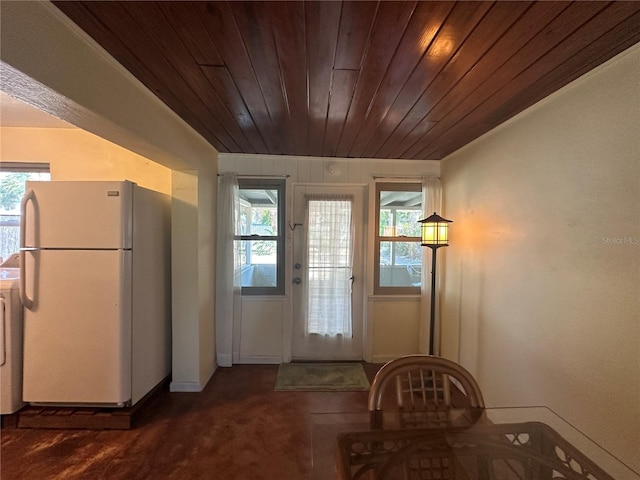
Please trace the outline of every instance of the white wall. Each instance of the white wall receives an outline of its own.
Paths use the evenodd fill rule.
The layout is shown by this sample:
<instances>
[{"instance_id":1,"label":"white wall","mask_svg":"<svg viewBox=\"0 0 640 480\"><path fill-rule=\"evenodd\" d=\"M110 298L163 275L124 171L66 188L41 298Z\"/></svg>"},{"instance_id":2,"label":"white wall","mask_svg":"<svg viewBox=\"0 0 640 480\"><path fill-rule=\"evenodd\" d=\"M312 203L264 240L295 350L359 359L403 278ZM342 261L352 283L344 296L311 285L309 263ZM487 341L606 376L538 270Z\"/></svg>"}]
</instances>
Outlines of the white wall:
<instances>
[{"instance_id":1,"label":"white wall","mask_svg":"<svg viewBox=\"0 0 640 480\"><path fill-rule=\"evenodd\" d=\"M451 230L451 245L446 252L446 277L443 300L443 355L459 360L475 374L490 405L547 405L640 471L640 416L640 47L636 45L443 161L442 170L446 216L455 221Z\"/></svg>"},{"instance_id":2,"label":"white wall","mask_svg":"<svg viewBox=\"0 0 640 480\"><path fill-rule=\"evenodd\" d=\"M317 184L362 185L367 187L365 229L366 243L359 248L366 256L366 270L365 314L364 325L365 331L364 358L368 361L383 362L395 357L419 352L418 337L420 317L420 296L387 297L373 295L373 241L374 225L368 219L374 219L375 193L375 177L408 181L420 181L422 176L439 176L440 162L434 161L355 159L282 156L219 154L219 170L223 172L232 171L242 175L255 175L270 176L287 175L287 223L292 222L292 201L291 194L295 184ZM291 350L292 300L291 296L292 264L292 233L287 231L285 278L286 295L279 297L248 297L243 299L242 314L242 324L239 328L240 363L277 363L290 360ZM333 173L329 171L329 164L334 166ZM271 312L267 321L265 312Z\"/></svg>"},{"instance_id":3,"label":"white wall","mask_svg":"<svg viewBox=\"0 0 640 480\"><path fill-rule=\"evenodd\" d=\"M213 278L215 243L214 239L217 151L56 8L48 2L1 1L0 6L0 72L2 76L2 89L11 96L177 172L185 171L196 172L197 181L184 183L180 174L175 175L173 197L181 208L181 199L185 197L197 203L197 214L172 223L172 292L174 332L179 332L173 340L173 381L170 387L175 390L201 390L215 368L214 314L212 306L215 283ZM197 339L198 345L183 341L182 336ZM176 310L183 304L192 304L195 308Z\"/></svg>"},{"instance_id":4,"label":"white wall","mask_svg":"<svg viewBox=\"0 0 640 480\"><path fill-rule=\"evenodd\" d=\"M1 127L0 132L0 162L42 162L49 163L52 180L130 180L143 187L171 195L171 170L161 165L83 130L76 128L45 128Z\"/></svg>"}]
</instances>

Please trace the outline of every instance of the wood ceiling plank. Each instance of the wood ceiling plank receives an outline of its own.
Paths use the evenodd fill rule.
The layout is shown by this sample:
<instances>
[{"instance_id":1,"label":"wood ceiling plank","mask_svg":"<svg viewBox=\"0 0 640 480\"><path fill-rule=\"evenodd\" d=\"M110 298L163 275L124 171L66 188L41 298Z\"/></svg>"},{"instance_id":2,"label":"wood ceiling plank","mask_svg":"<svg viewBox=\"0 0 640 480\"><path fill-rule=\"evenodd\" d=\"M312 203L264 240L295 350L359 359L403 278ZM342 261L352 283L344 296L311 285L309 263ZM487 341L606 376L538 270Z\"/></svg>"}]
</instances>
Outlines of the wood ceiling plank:
<instances>
[{"instance_id":1,"label":"wood ceiling plank","mask_svg":"<svg viewBox=\"0 0 640 480\"><path fill-rule=\"evenodd\" d=\"M291 121L287 104L283 91L281 73L271 20L267 2L231 2L230 5L236 25L256 74L271 120L274 126L282 153L287 153L291 154L295 152L294 138L291 134Z\"/></svg>"},{"instance_id":2,"label":"wood ceiling plank","mask_svg":"<svg viewBox=\"0 0 640 480\"><path fill-rule=\"evenodd\" d=\"M194 100L198 105L186 105L192 111L203 111L206 116L201 118L202 123L207 124L216 120L234 139L239 148L265 153L267 149L255 125L246 111L237 111L245 105L233 83L216 82L213 89L210 80L198 65L188 49L184 40L177 32L171 19L182 15L181 11L193 10L193 5L189 3L157 2L124 2L123 7L157 48L192 89L195 95ZM189 21L195 20L203 27L197 16L189 15Z\"/></svg>"},{"instance_id":3,"label":"wood ceiling plank","mask_svg":"<svg viewBox=\"0 0 640 480\"><path fill-rule=\"evenodd\" d=\"M465 135L449 133L442 136L443 145L429 153L439 155L446 155L456 150L483 132L475 125L484 125L490 129L509 119L590 70L594 64L601 64L640 40L640 4L635 2L615 2L563 42L557 46L540 61L530 67L504 89L496 93L491 102L487 102L475 110L458 125ZM610 28L605 34L601 35L603 29ZM619 18L627 18L620 23ZM552 66L559 62L557 67Z\"/></svg>"},{"instance_id":4,"label":"wood ceiling plank","mask_svg":"<svg viewBox=\"0 0 640 480\"><path fill-rule=\"evenodd\" d=\"M378 127L386 115L427 51L453 6L451 2L419 2L408 24L406 31L375 95L364 123L354 143L350 149L350 156L362 156L365 148L373 139L381 134Z\"/></svg>"},{"instance_id":5,"label":"wood ceiling plank","mask_svg":"<svg viewBox=\"0 0 640 480\"><path fill-rule=\"evenodd\" d=\"M322 155L331 157L336 156L339 141L347 114L350 106L353 93L358 76L360 70L336 70L333 71L329 108Z\"/></svg>"},{"instance_id":6,"label":"wood ceiling plank","mask_svg":"<svg viewBox=\"0 0 640 480\"><path fill-rule=\"evenodd\" d=\"M427 132L422 128L415 129L419 124L433 126L435 120L427 116L434 106L468 74L504 34L529 8L531 4L527 2L496 2L490 9L465 40L407 113L392 136L378 152L370 152L371 155L377 154L393 156L401 154L404 149L402 145L415 140L417 134Z\"/></svg>"},{"instance_id":7,"label":"wood ceiling plank","mask_svg":"<svg viewBox=\"0 0 640 480\"><path fill-rule=\"evenodd\" d=\"M584 49L577 55L572 56L560 66L536 81L536 85L539 89L554 92L563 87L568 83L578 78L627 49L640 42L640 11L628 17L615 27ZM635 2L635 6L640 10L640 3ZM632 1L625 4L630 6ZM516 97L513 102L518 102Z\"/></svg>"},{"instance_id":8,"label":"wood ceiling plank","mask_svg":"<svg viewBox=\"0 0 640 480\"><path fill-rule=\"evenodd\" d=\"M161 53L153 45L134 20L118 2L70 2L57 5L83 28L88 28L96 41L171 108L209 141L220 151L230 151L239 147L228 133L215 121L209 126L201 121L207 109L202 105L196 109L187 108L185 100L189 101L195 97L194 93ZM89 23L86 16L82 17L82 11L76 7L81 6L94 19ZM118 32L118 37L113 36L113 32Z\"/></svg>"},{"instance_id":9,"label":"wood ceiling plank","mask_svg":"<svg viewBox=\"0 0 640 480\"><path fill-rule=\"evenodd\" d=\"M604 8L606 4L599 2L580 2L572 3L542 29L496 70L492 74L484 76L481 83L471 88L466 97L444 116L440 117L436 107L429 115L430 119L436 121L440 120L437 126L427 133L420 141L406 149L402 154L402 158L417 158L423 155L422 151L430 147L431 143L435 141L448 130L455 127L458 122L498 91L504 88L515 78L569 36L573 32ZM553 8L553 2L549 2L549 6Z\"/></svg>"},{"instance_id":10,"label":"wood ceiling plank","mask_svg":"<svg viewBox=\"0 0 640 480\"><path fill-rule=\"evenodd\" d=\"M634 23L640 10L640 2L614 2L582 27L529 68L523 72L506 87L498 92L491 98L498 102L499 108L494 107L488 101L472 112L486 118L491 125L506 119L540 100L578 77L582 71L580 66L585 64L602 50L604 45L610 45L613 52L621 51L616 47L630 36L635 39L640 33L640 23ZM627 23L633 30L620 25L619 19L622 15L629 18ZM607 40L603 40L602 29L608 29L604 36Z\"/></svg>"},{"instance_id":11,"label":"wood ceiling plank","mask_svg":"<svg viewBox=\"0 0 640 480\"><path fill-rule=\"evenodd\" d=\"M307 3L299 0L283 2L53 2L146 86L221 152L411 158L440 158L639 40L638 2L535 2L512 26L510 16L495 17L495 11L526 8L526 3L497 2L478 24L474 16L495 2L416 2L360 1ZM427 30L421 38L416 32L422 16ZM437 10L431 17L420 12ZM426 44L430 47L418 62ZM617 21L621 28L609 28Z\"/></svg>"},{"instance_id":12,"label":"wood ceiling plank","mask_svg":"<svg viewBox=\"0 0 640 480\"><path fill-rule=\"evenodd\" d=\"M274 35L281 73L283 94L290 116L290 128L288 132L293 138L296 155L305 155L308 150L308 104L306 79L307 75L307 62L304 30L298 26L304 25L304 3L297 1L269 3L269 13L274 31Z\"/></svg>"},{"instance_id":13,"label":"wood ceiling plank","mask_svg":"<svg viewBox=\"0 0 640 480\"><path fill-rule=\"evenodd\" d=\"M269 151L263 140L243 99L241 94L238 90L232 77L226 66L210 66L204 65L199 67L203 74L208 80L208 90L202 94L210 98L215 94L223 105L218 107L212 112L213 116L223 120L226 126L234 131L239 131L233 138L246 139L243 151L267 154ZM209 100L208 105L214 104Z\"/></svg>"},{"instance_id":14,"label":"wood ceiling plank","mask_svg":"<svg viewBox=\"0 0 640 480\"><path fill-rule=\"evenodd\" d=\"M416 6L416 2L382 2L379 6L364 60L356 86L352 103L347 116L346 121L338 147L337 155L343 157L349 156L349 151L365 119L371 103L408 24L412 14Z\"/></svg>"},{"instance_id":15,"label":"wood ceiling plank","mask_svg":"<svg viewBox=\"0 0 640 480\"><path fill-rule=\"evenodd\" d=\"M389 109L387 114L376 130L376 134L367 145L366 152L374 155L392 135L403 137L415 127L415 123L409 128L403 129L401 123L425 90L434 80L460 46L489 10L491 3L487 2L455 2L446 6L454 8L444 17L435 17L436 22L442 21L435 36L429 43L426 53L407 81Z\"/></svg>"},{"instance_id":16,"label":"wood ceiling plank","mask_svg":"<svg viewBox=\"0 0 640 480\"><path fill-rule=\"evenodd\" d=\"M359 70L362 63L373 23L378 7L379 2L373 1L345 1L342 6L342 10L337 48L334 69Z\"/></svg>"},{"instance_id":17,"label":"wood ceiling plank","mask_svg":"<svg viewBox=\"0 0 640 480\"><path fill-rule=\"evenodd\" d=\"M199 65L222 66L224 63L216 47L203 24L192 2L184 2L158 1L157 4L159 8L165 15L178 35L182 40L197 64Z\"/></svg>"},{"instance_id":18,"label":"wood ceiling plank","mask_svg":"<svg viewBox=\"0 0 640 480\"><path fill-rule=\"evenodd\" d=\"M412 130L401 138L398 136L399 139L397 145L399 151L404 144L411 145L419 141L439 123L437 122L431 121L425 116ZM388 158L400 158L401 153L390 153ZM375 158L387 158L382 156L385 153L374 153ZM388 148L392 152L391 147L385 144L382 148ZM391 155L397 155L396 157L391 157Z\"/></svg>"},{"instance_id":19,"label":"wood ceiling plank","mask_svg":"<svg viewBox=\"0 0 640 480\"><path fill-rule=\"evenodd\" d=\"M305 8L306 34L306 45L308 64L307 74L309 109L309 141L308 154L314 156L322 156L329 105L329 96L331 89L331 84L340 22L341 2L327 2L309 1L304 3Z\"/></svg>"},{"instance_id":20,"label":"wood ceiling plank","mask_svg":"<svg viewBox=\"0 0 640 480\"><path fill-rule=\"evenodd\" d=\"M338 146L351 103L355 86L373 25L379 2L371 1L347 1L342 4L341 16L330 92L329 107L323 144L323 156L336 156Z\"/></svg>"},{"instance_id":21,"label":"wood ceiling plank","mask_svg":"<svg viewBox=\"0 0 640 480\"><path fill-rule=\"evenodd\" d=\"M228 83L230 76L218 51L208 34L192 2L169 2L161 1L156 4L183 44L186 50L174 48L170 60L180 67L180 71L190 72L191 82L195 92L209 108L211 115L205 122L218 121L221 126L231 134L243 151L267 152L267 147L246 109L242 97L233 83ZM156 29L161 28L156 34L162 37L169 34L159 22L153 22ZM208 67L223 67L224 73L208 71Z\"/></svg>"},{"instance_id":22,"label":"wood ceiling plank","mask_svg":"<svg viewBox=\"0 0 640 480\"><path fill-rule=\"evenodd\" d=\"M461 102L469 96L474 94L476 88L488 77L509 61L538 34L553 21L569 6L571 2L557 2L535 2L530 9L526 11L492 47L464 77L459 83L454 86L434 107L429 114L434 121L440 120Z\"/></svg>"},{"instance_id":23,"label":"wood ceiling plank","mask_svg":"<svg viewBox=\"0 0 640 480\"><path fill-rule=\"evenodd\" d=\"M240 92L253 121L267 148L267 153L274 154L282 153L275 127L272 122L256 73L253 68L242 38L239 33L229 2L198 2L194 4L211 38L218 50L233 79L236 88Z\"/></svg>"},{"instance_id":24,"label":"wood ceiling plank","mask_svg":"<svg viewBox=\"0 0 640 480\"><path fill-rule=\"evenodd\" d=\"M406 152L408 158L421 157L445 149L443 145L452 144L452 136L460 135L461 122L468 124L465 116L480 124L491 125L490 116L501 110L507 92L514 92L513 88L526 89L538 80L539 76L552 71L569 58L568 50L578 54L580 50L593 41L595 38L586 39L581 32L587 24L596 25L596 31L603 32L597 27L599 15L608 5L597 2L587 2L580 5L572 4L543 31L544 37L538 35L514 57L515 65L520 71L515 73L515 68L505 68L499 73L508 75L508 81L504 81L504 76L493 81L501 86L497 90L491 85L487 85L482 94L473 97L474 102L470 105L464 105L464 115L457 109L453 110L447 128L438 133L437 143L428 138L432 132ZM529 51L530 46L537 47L535 51ZM435 130L440 129L440 124Z\"/></svg>"}]
</instances>

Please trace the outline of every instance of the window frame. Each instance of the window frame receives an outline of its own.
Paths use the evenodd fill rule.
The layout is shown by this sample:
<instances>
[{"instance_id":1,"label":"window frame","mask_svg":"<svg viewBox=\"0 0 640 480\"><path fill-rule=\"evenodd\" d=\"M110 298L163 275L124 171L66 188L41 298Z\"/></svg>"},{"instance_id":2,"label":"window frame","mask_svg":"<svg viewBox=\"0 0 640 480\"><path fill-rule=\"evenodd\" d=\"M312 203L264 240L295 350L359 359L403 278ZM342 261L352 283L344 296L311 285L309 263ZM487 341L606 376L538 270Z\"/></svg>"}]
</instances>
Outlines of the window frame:
<instances>
[{"instance_id":1,"label":"window frame","mask_svg":"<svg viewBox=\"0 0 640 480\"><path fill-rule=\"evenodd\" d=\"M252 296L261 295L267 296L274 295L285 295L285 230L286 226L285 221L285 205L286 179L260 178L252 178L238 178L238 186L239 190L277 190L277 235L262 235L258 234L242 235L234 235L235 241L254 241L259 240L272 241L276 241L276 286L242 286L241 291L242 295Z\"/></svg>"},{"instance_id":2,"label":"window frame","mask_svg":"<svg viewBox=\"0 0 640 480\"><path fill-rule=\"evenodd\" d=\"M421 237L393 236L387 236L381 235L380 216L381 206L380 197L382 191L422 192L422 185L420 181L414 182L377 182L375 186L375 216L374 249L374 275L373 290L375 295L420 295L421 291L421 287L409 286L380 286L380 255L381 243L386 242L401 242L405 243L410 242L414 242L421 243Z\"/></svg>"},{"instance_id":3,"label":"window frame","mask_svg":"<svg viewBox=\"0 0 640 480\"><path fill-rule=\"evenodd\" d=\"M42 162L12 162L2 161L0 164L0 171L5 172L46 173L50 173L50 164Z\"/></svg>"},{"instance_id":4,"label":"window frame","mask_svg":"<svg viewBox=\"0 0 640 480\"><path fill-rule=\"evenodd\" d=\"M0 164L0 172L5 173L45 174L49 175L47 181L51 181L51 171L49 163L41 162L10 162L2 161ZM15 228L19 229L22 221L19 211L20 205L18 201L17 208L18 214L10 213L7 214L3 213L2 217L17 217L17 225L14 220L9 220L4 218L0 218L0 228ZM4 255L16 253L19 249L19 239L15 250L8 248L14 243L10 242L6 242L7 238L3 231L2 238L2 250L0 250L0 258ZM4 208L0 208L0 211L4 212Z\"/></svg>"}]
</instances>

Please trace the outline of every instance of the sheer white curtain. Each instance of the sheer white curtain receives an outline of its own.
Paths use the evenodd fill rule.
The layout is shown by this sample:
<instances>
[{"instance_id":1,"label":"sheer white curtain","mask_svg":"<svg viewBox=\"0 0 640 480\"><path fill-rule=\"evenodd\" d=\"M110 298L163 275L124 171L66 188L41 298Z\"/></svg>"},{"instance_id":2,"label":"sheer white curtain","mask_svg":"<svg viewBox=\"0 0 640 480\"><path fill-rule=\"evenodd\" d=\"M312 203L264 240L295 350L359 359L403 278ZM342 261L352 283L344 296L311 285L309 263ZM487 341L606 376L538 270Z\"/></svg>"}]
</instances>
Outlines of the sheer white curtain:
<instances>
[{"instance_id":1,"label":"sheer white curtain","mask_svg":"<svg viewBox=\"0 0 640 480\"><path fill-rule=\"evenodd\" d=\"M306 278L304 283L306 304L305 335L317 334L335 338L340 341L346 341L352 337L352 313L351 292L353 253L352 196L307 196L306 207Z\"/></svg>"},{"instance_id":2,"label":"sheer white curtain","mask_svg":"<svg viewBox=\"0 0 640 480\"><path fill-rule=\"evenodd\" d=\"M439 332L439 312L436 307L435 333L429 331L431 296L431 276L432 250L428 247L423 247L421 289L421 315L419 339L419 345L421 353L428 353L429 345L429 336L434 334L434 353L439 355L440 351ZM423 209L423 218L430 216L435 212L442 216L442 193L440 179L435 177L425 177L422 179ZM436 278L436 285L438 281Z\"/></svg>"},{"instance_id":3,"label":"sheer white curtain","mask_svg":"<svg viewBox=\"0 0 640 480\"><path fill-rule=\"evenodd\" d=\"M224 173L219 177L217 210L216 267L216 352L217 364L222 367L232 366L233 360L233 334L234 324L241 314L241 300L240 263L239 250L235 237L236 232L239 232L239 194L237 177L236 173Z\"/></svg>"}]
</instances>

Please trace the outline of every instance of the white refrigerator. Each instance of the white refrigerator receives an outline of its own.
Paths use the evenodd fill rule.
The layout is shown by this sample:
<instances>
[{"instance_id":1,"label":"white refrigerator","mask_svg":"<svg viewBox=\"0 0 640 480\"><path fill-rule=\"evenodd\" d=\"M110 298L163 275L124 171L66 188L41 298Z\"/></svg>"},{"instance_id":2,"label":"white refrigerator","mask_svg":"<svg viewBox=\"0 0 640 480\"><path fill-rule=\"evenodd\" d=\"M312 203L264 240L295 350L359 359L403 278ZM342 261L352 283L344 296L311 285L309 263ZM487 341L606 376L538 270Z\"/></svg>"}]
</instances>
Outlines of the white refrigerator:
<instances>
[{"instance_id":1,"label":"white refrigerator","mask_svg":"<svg viewBox=\"0 0 640 480\"><path fill-rule=\"evenodd\" d=\"M91 181L27 182L22 204L20 264L20 293L24 308L24 352L23 401L36 405L103 406L132 406L169 375L171 363L170 246L170 202L168 196L140 187L131 182Z\"/></svg>"}]
</instances>

